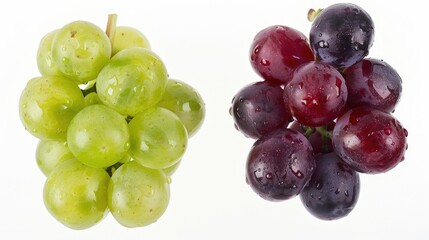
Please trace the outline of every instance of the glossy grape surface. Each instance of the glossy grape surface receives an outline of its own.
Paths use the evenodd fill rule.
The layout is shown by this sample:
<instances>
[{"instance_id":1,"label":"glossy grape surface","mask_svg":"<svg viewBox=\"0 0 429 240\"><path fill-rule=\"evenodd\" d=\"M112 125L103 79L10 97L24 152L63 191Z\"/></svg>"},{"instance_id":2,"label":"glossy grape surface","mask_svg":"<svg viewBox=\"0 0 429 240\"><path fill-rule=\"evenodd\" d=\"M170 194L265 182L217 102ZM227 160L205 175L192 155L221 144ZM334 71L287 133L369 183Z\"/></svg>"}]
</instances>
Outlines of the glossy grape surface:
<instances>
[{"instance_id":1,"label":"glossy grape surface","mask_svg":"<svg viewBox=\"0 0 429 240\"><path fill-rule=\"evenodd\" d=\"M37 146L36 151L36 161L38 166L45 176L49 176L52 171L54 170L57 165L66 160L75 158L69 149L67 143L62 140L40 140Z\"/></svg>"},{"instance_id":2,"label":"glossy grape surface","mask_svg":"<svg viewBox=\"0 0 429 240\"><path fill-rule=\"evenodd\" d=\"M311 178L308 184L302 191L300 195L301 200L308 211L317 218L325 220L334 220L342 218L348 215L354 208L358 200L360 191L360 181L358 173L351 169L334 153L329 153L316 156L316 169Z\"/></svg>"},{"instance_id":3,"label":"glossy grape surface","mask_svg":"<svg viewBox=\"0 0 429 240\"><path fill-rule=\"evenodd\" d=\"M402 91L402 80L398 73L389 64L384 61L372 58L367 58L353 65L345 70L344 75L348 91L348 96L347 103L350 107L367 106L379 109L388 112L392 112L399 101Z\"/></svg>"},{"instance_id":4,"label":"glossy grape surface","mask_svg":"<svg viewBox=\"0 0 429 240\"><path fill-rule=\"evenodd\" d=\"M138 47L133 47L121 51L111 58L101 71L97 78L97 83L96 87L97 93L101 101L106 105L124 115L134 116L140 112L157 104L164 93L168 78L168 74L165 66L161 59L153 52L147 49Z\"/></svg>"},{"instance_id":5,"label":"glossy grape surface","mask_svg":"<svg viewBox=\"0 0 429 240\"><path fill-rule=\"evenodd\" d=\"M274 201L284 200L292 198L299 194L310 178L313 173L316 166L313 151L310 143L302 134L290 129L278 129L262 137L255 142L249 153L246 165L246 179L253 190L261 197L267 200Z\"/></svg>"},{"instance_id":6,"label":"glossy grape surface","mask_svg":"<svg viewBox=\"0 0 429 240\"><path fill-rule=\"evenodd\" d=\"M71 122L67 134L67 140L69 148L75 157L81 162L89 166L99 168L104 168L113 165L122 159L126 154L130 147L130 134L127 122L123 116L111 109L101 104L97 104L86 107L75 116Z\"/></svg>"},{"instance_id":7,"label":"glossy grape surface","mask_svg":"<svg viewBox=\"0 0 429 240\"><path fill-rule=\"evenodd\" d=\"M140 227L148 225L158 220L166 210L170 199L170 193L169 180L162 170L149 169L142 166L136 162L132 161L124 164L116 170L111 178L108 189L108 206L114 218L122 225L128 227Z\"/></svg>"},{"instance_id":8,"label":"glossy grape surface","mask_svg":"<svg viewBox=\"0 0 429 240\"><path fill-rule=\"evenodd\" d=\"M332 66L324 63L314 62L310 62L299 67L295 72L292 81L286 86L284 90L286 105L288 104L293 117L300 123L306 126L316 127L326 125L330 123L339 116L345 106L347 98L347 88L343 76Z\"/></svg>"},{"instance_id":9,"label":"glossy grape surface","mask_svg":"<svg viewBox=\"0 0 429 240\"><path fill-rule=\"evenodd\" d=\"M233 98L230 112L234 120L236 128L246 136L252 138L256 139L278 128L280 128L288 124L292 119L289 110L285 108L283 100L283 89L279 86L266 81L249 84L241 89Z\"/></svg>"},{"instance_id":10,"label":"glossy grape surface","mask_svg":"<svg viewBox=\"0 0 429 240\"><path fill-rule=\"evenodd\" d=\"M322 10L313 22L310 32L310 45L315 54L317 59L323 62L331 64L338 68L348 67L358 62L367 56L374 40L374 24L369 14L363 9L355 4L347 3L339 3L330 6Z\"/></svg>"},{"instance_id":11,"label":"glossy grape surface","mask_svg":"<svg viewBox=\"0 0 429 240\"><path fill-rule=\"evenodd\" d=\"M406 139L407 133L398 120L395 119L391 114L378 110L366 107L351 109L338 119L333 131L333 142L335 152L348 164L357 171L370 174L382 173L390 170L403 160L407 144Z\"/></svg>"},{"instance_id":12,"label":"glossy grape surface","mask_svg":"<svg viewBox=\"0 0 429 240\"><path fill-rule=\"evenodd\" d=\"M255 37L251 45L250 52L250 61L252 66L257 73L266 80L277 83L285 84L289 82L292 76L293 71L301 64L314 60L314 56L310 47L306 36L300 32L290 27L278 25L274 25L261 30Z\"/></svg>"},{"instance_id":13,"label":"glossy grape surface","mask_svg":"<svg viewBox=\"0 0 429 240\"><path fill-rule=\"evenodd\" d=\"M146 167L157 169L161 169L169 167L178 162L186 151L188 139L186 128L177 116L169 110L160 107L159 106L136 115L129 123L130 135L130 153L134 160Z\"/></svg>"},{"instance_id":14,"label":"glossy grape surface","mask_svg":"<svg viewBox=\"0 0 429 240\"><path fill-rule=\"evenodd\" d=\"M104 169L98 169L89 167L74 159L62 162L54 169L45 182L43 195L45 206L54 217L60 222L66 226L73 229L85 229L95 225L103 219L108 214L107 203L107 191L110 178Z\"/></svg>"},{"instance_id":15,"label":"glossy grape surface","mask_svg":"<svg viewBox=\"0 0 429 240\"><path fill-rule=\"evenodd\" d=\"M43 76L32 79L28 82L21 95L19 102L19 111L22 123L26 129L34 136L40 139L66 139L67 129L71 120L84 106L84 98L82 92L76 84L70 80L59 76Z\"/></svg>"},{"instance_id":16,"label":"glossy grape surface","mask_svg":"<svg viewBox=\"0 0 429 240\"><path fill-rule=\"evenodd\" d=\"M96 25L86 21L76 21L67 24L58 30L52 42L52 57L62 74L79 84L85 83L96 78L99 72L111 57L111 44L109 39L105 33Z\"/></svg>"},{"instance_id":17,"label":"glossy grape surface","mask_svg":"<svg viewBox=\"0 0 429 240\"><path fill-rule=\"evenodd\" d=\"M116 28L114 40L112 48L112 55L114 55L120 51L131 47L141 47L149 49L151 49L150 43L149 42L145 35L135 28L127 26L117 26Z\"/></svg>"},{"instance_id":18,"label":"glossy grape surface","mask_svg":"<svg viewBox=\"0 0 429 240\"><path fill-rule=\"evenodd\" d=\"M52 54L52 42L58 30L53 30L45 35L41 40L39 44L37 55L37 64L39 71L43 76L56 75L61 75L61 72L53 59Z\"/></svg>"},{"instance_id":19,"label":"glossy grape surface","mask_svg":"<svg viewBox=\"0 0 429 240\"><path fill-rule=\"evenodd\" d=\"M186 128L188 134L188 138L194 136L198 131L202 125L205 118L206 111L204 102L200 94L191 86L185 82L173 79L169 79L166 86L165 91L161 99L157 105L161 107L165 108L175 113L180 119Z\"/></svg>"}]
</instances>

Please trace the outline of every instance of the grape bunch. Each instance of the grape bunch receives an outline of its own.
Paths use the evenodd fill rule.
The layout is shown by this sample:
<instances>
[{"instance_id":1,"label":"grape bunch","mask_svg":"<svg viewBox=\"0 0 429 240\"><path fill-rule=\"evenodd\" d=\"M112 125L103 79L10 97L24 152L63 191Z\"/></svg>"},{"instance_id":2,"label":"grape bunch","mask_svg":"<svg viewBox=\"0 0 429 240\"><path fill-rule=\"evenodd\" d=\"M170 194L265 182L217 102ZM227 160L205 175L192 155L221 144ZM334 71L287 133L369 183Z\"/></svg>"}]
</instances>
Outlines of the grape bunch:
<instances>
[{"instance_id":1,"label":"grape bunch","mask_svg":"<svg viewBox=\"0 0 429 240\"><path fill-rule=\"evenodd\" d=\"M205 116L205 105L199 93L190 85L182 81L169 78L166 67L160 57L153 52L147 38L137 29L126 26L116 26L117 15L111 13L105 32L93 23L86 21L74 21L46 34L40 42L37 54L37 65L41 75L29 80L20 97L19 114L25 129L39 140L36 150L36 160L40 169L47 178L44 186L43 197L46 208L62 224L72 229L86 229L100 222L110 212L119 223L126 227L141 227L155 222L163 215L169 203L171 176L177 169L188 145L188 138L194 136L201 126Z\"/></svg>"},{"instance_id":2,"label":"grape bunch","mask_svg":"<svg viewBox=\"0 0 429 240\"><path fill-rule=\"evenodd\" d=\"M367 57L374 40L374 24L369 14L359 6L349 3L338 3L318 11L310 10L308 16L312 24L308 38L298 30L284 25L269 26L256 34L250 49L250 64L262 80L251 83L239 90L233 98L230 110L237 130L255 141L248 154L245 173L247 183L262 198L271 201L280 201L299 196L306 209L317 218L325 220L333 220L345 217L353 210L359 198L361 173L372 174L384 173L395 167L403 160L407 146L407 131L393 115L395 108L399 102L402 90L402 81L396 70L383 60Z\"/></svg>"}]
</instances>

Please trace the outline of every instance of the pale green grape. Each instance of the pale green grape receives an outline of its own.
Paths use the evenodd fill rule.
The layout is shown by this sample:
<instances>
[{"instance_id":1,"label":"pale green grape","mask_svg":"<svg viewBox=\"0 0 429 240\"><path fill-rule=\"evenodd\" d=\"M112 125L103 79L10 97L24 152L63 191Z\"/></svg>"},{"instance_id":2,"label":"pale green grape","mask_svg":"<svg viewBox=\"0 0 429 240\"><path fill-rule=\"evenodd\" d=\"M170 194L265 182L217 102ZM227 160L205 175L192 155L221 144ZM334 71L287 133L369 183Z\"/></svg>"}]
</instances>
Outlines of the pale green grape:
<instances>
[{"instance_id":1,"label":"pale green grape","mask_svg":"<svg viewBox=\"0 0 429 240\"><path fill-rule=\"evenodd\" d=\"M87 106L98 104L101 104L101 102L99 98L97 93L96 92L92 92L88 94L84 97L84 101L86 107Z\"/></svg>"},{"instance_id":2,"label":"pale green grape","mask_svg":"<svg viewBox=\"0 0 429 240\"><path fill-rule=\"evenodd\" d=\"M110 178L104 169L98 169L89 167L74 159L70 159L61 163L54 169L45 182L43 196L45 205L49 212L60 222L66 226L73 229L85 229L90 227L101 221L108 213L107 203L108 193L108 186Z\"/></svg>"},{"instance_id":3,"label":"pale green grape","mask_svg":"<svg viewBox=\"0 0 429 240\"><path fill-rule=\"evenodd\" d=\"M134 160L147 167L157 169L167 168L178 162L185 152L187 145L187 133L185 127L177 116L172 112L166 109L159 107L154 108L136 115L129 123L130 133L130 153Z\"/></svg>"},{"instance_id":4,"label":"pale green grape","mask_svg":"<svg viewBox=\"0 0 429 240\"><path fill-rule=\"evenodd\" d=\"M68 126L71 120L84 106L84 98L82 93L78 86L70 80L59 76L44 76L31 79L28 83L21 94L19 105L19 111L22 123L29 132L36 137L42 139L65 139Z\"/></svg>"},{"instance_id":5,"label":"pale green grape","mask_svg":"<svg viewBox=\"0 0 429 240\"><path fill-rule=\"evenodd\" d=\"M127 122L123 116L111 109L103 105L97 104L86 107L73 118L68 129L67 140L69 148L75 157L81 162L91 167L104 168L112 165L118 162L126 155L129 148L129 131Z\"/></svg>"},{"instance_id":6,"label":"pale green grape","mask_svg":"<svg viewBox=\"0 0 429 240\"><path fill-rule=\"evenodd\" d=\"M97 82L96 87L98 96L103 103L124 115L133 116L142 111L156 104L161 98L164 92L168 77L166 69L160 58L154 53L147 49L136 47L123 50L115 55L101 71L97 78Z\"/></svg>"},{"instance_id":7,"label":"pale green grape","mask_svg":"<svg viewBox=\"0 0 429 240\"><path fill-rule=\"evenodd\" d=\"M111 46L110 41L106 34L97 26L89 22L83 21L76 21L68 24L59 29L54 38L52 44L52 56L55 63L63 74L67 77L73 80L78 84L85 83L96 78L99 72L111 57Z\"/></svg>"},{"instance_id":8,"label":"pale green grape","mask_svg":"<svg viewBox=\"0 0 429 240\"><path fill-rule=\"evenodd\" d=\"M169 181L165 174L160 170L145 168L133 160L124 164L115 171L111 178L108 189L108 206L112 214L117 221L124 226L129 227L140 227L148 225L158 220L166 210L170 199L170 192Z\"/></svg>"},{"instance_id":9,"label":"pale green grape","mask_svg":"<svg viewBox=\"0 0 429 240\"><path fill-rule=\"evenodd\" d=\"M132 47L141 47L149 49L151 49L150 44L148 40L145 35L144 35L138 30L132 27L124 26L117 26L116 28L115 35L113 43L112 51L112 55L114 55L118 52L124 49Z\"/></svg>"},{"instance_id":10,"label":"pale green grape","mask_svg":"<svg viewBox=\"0 0 429 240\"><path fill-rule=\"evenodd\" d=\"M58 30L54 30L46 34L41 40L39 44L37 55L37 64L39 71L42 75L61 75L61 73L52 58L52 42Z\"/></svg>"},{"instance_id":11,"label":"pale green grape","mask_svg":"<svg viewBox=\"0 0 429 240\"><path fill-rule=\"evenodd\" d=\"M36 161L38 166L45 176L49 176L55 167L60 163L66 160L74 158L65 141L51 140L40 140L37 146L36 151Z\"/></svg>"},{"instance_id":12,"label":"pale green grape","mask_svg":"<svg viewBox=\"0 0 429 240\"><path fill-rule=\"evenodd\" d=\"M205 116L205 103L200 95L193 87L186 83L178 80L169 79L166 88L165 92L162 98L158 104L160 106L170 110L178 116L185 126L188 132L188 137L192 137L200 128L204 120Z\"/></svg>"}]
</instances>

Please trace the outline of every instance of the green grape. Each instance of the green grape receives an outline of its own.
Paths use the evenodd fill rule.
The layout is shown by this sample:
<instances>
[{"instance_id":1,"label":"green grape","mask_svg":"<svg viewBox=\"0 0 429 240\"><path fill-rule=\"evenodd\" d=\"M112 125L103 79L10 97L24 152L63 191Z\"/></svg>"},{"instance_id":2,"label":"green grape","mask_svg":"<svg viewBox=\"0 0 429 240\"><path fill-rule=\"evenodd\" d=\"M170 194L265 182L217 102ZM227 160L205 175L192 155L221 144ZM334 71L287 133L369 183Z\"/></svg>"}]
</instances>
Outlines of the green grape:
<instances>
[{"instance_id":1,"label":"green grape","mask_svg":"<svg viewBox=\"0 0 429 240\"><path fill-rule=\"evenodd\" d=\"M169 177L170 177L176 172L179 167L180 164L182 160L180 158L180 160L176 162L176 163L169 167L162 169L165 174Z\"/></svg>"},{"instance_id":2,"label":"green grape","mask_svg":"<svg viewBox=\"0 0 429 240\"><path fill-rule=\"evenodd\" d=\"M161 98L164 92L168 77L166 69L160 58L154 53L147 49L136 47L123 50L114 56L101 71L97 78L96 89L100 99L104 104L114 109L124 115L134 116L138 113L156 104Z\"/></svg>"},{"instance_id":3,"label":"green grape","mask_svg":"<svg viewBox=\"0 0 429 240\"><path fill-rule=\"evenodd\" d=\"M59 29L54 38L52 44L52 56L55 63L63 74L67 77L74 80L78 84L85 83L96 78L99 72L111 57L111 46L110 41L106 34L97 26L89 22L83 21L76 21L68 24Z\"/></svg>"},{"instance_id":4,"label":"green grape","mask_svg":"<svg viewBox=\"0 0 429 240\"><path fill-rule=\"evenodd\" d=\"M96 92L92 92L88 94L84 97L84 101L86 107L87 106L98 104L101 104L101 102L99 98L97 93Z\"/></svg>"},{"instance_id":5,"label":"green grape","mask_svg":"<svg viewBox=\"0 0 429 240\"><path fill-rule=\"evenodd\" d=\"M111 109L103 105L97 104L86 107L75 116L70 123L67 135L67 140L69 148L75 157L82 163L92 167L101 168L105 168L118 162L126 155L129 148L129 131L127 122L123 116Z\"/></svg>"},{"instance_id":6,"label":"green grape","mask_svg":"<svg viewBox=\"0 0 429 240\"><path fill-rule=\"evenodd\" d=\"M34 136L41 139L65 139L69 123L74 116L84 107L84 98L82 93L78 86L70 80L59 76L43 76L32 79L28 82L21 95L19 103L19 111L21 120L25 128Z\"/></svg>"},{"instance_id":7,"label":"green grape","mask_svg":"<svg viewBox=\"0 0 429 240\"><path fill-rule=\"evenodd\" d=\"M107 203L108 193L108 186L110 179L109 175L102 169L91 168L74 159L70 159L63 162L54 169L45 182L43 196L45 205L49 212L60 222L66 226L73 229L85 229L90 227L101 221L108 213Z\"/></svg>"},{"instance_id":8,"label":"green grape","mask_svg":"<svg viewBox=\"0 0 429 240\"><path fill-rule=\"evenodd\" d=\"M178 162L185 152L187 145L187 133L185 127L177 116L172 112L166 109L159 107L154 108L136 115L129 123L130 133L130 152L133 159L143 165L143 166L155 169L161 169L169 167Z\"/></svg>"},{"instance_id":9,"label":"green grape","mask_svg":"<svg viewBox=\"0 0 429 240\"><path fill-rule=\"evenodd\" d=\"M142 47L147 49L151 49L148 39L138 30L134 28L126 26L117 26L116 28L115 35L113 43L112 51L112 55L114 55L118 52L124 49L132 47Z\"/></svg>"},{"instance_id":10,"label":"green grape","mask_svg":"<svg viewBox=\"0 0 429 240\"><path fill-rule=\"evenodd\" d=\"M178 116L185 126L188 132L188 137L192 137L200 128L204 120L205 116L205 104L202 98L198 92L192 87L184 82L176 80L169 79L166 88L165 92L162 98L158 104L158 106L163 107L172 111Z\"/></svg>"},{"instance_id":11,"label":"green grape","mask_svg":"<svg viewBox=\"0 0 429 240\"><path fill-rule=\"evenodd\" d=\"M38 166L45 176L49 176L55 167L60 163L66 160L74 158L65 141L51 140L40 140L37 146L36 153L36 161Z\"/></svg>"},{"instance_id":12,"label":"green grape","mask_svg":"<svg viewBox=\"0 0 429 240\"><path fill-rule=\"evenodd\" d=\"M139 227L146 226L157 221L163 214L166 210L169 203L170 193L169 181L165 174L160 170L145 168L133 160L124 164L116 170L111 178L108 189L108 206L112 214L117 221L124 226L129 227Z\"/></svg>"},{"instance_id":13,"label":"green grape","mask_svg":"<svg viewBox=\"0 0 429 240\"><path fill-rule=\"evenodd\" d=\"M52 58L52 42L58 30L54 30L46 34L41 40L39 44L37 55L37 64L39 71L42 75L61 75L61 73Z\"/></svg>"}]
</instances>

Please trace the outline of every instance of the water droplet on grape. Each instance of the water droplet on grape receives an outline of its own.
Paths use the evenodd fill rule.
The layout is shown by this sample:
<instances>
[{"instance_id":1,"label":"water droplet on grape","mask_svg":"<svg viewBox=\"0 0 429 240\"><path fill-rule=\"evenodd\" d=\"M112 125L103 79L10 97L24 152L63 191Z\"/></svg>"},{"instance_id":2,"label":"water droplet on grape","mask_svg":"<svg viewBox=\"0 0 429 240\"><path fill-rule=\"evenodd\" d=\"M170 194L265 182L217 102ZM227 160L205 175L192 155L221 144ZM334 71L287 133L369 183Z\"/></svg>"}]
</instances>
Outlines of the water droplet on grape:
<instances>
[{"instance_id":1,"label":"water droplet on grape","mask_svg":"<svg viewBox=\"0 0 429 240\"><path fill-rule=\"evenodd\" d=\"M273 174L269 172L269 173L266 174L266 178L269 180L273 179Z\"/></svg>"},{"instance_id":2,"label":"water droplet on grape","mask_svg":"<svg viewBox=\"0 0 429 240\"><path fill-rule=\"evenodd\" d=\"M261 106L260 108L259 106L255 108L255 112L261 112L262 111Z\"/></svg>"},{"instance_id":3,"label":"water droplet on grape","mask_svg":"<svg viewBox=\"0 0 429 240\"><path fill-rule=\"evenodd\" d=\"M344 193L347 198L349 195L349 193L347 189Z\"/></svg>"},{"instance_id":4,"label":"water droplet on grape","mask_svg":"<svg viewBox=\"0 0 429 240\"><path fill-rule=\"evenodd\" d=\"M265 66L269 66L270 65L270 61L265 59L262 59L261 62L262 65Z\"/></svg>"},{"instance_id":5,"label":"water droplet on grape","mask_svg":"<svg viewBox=\"0 0 429 240\"><path fill-rule=\"evenodd\" d=\"M335 189L337 190L333 193L338 194L340 193L340 189Z\"/></svg>"},{"instance_id":6,"label":"water droplet on grape","mask_svg":"<svg viewBox=\"0 0 429 240\"><path fill-rule=\"evenodd\" d=\"M320 181L316 183L316 189L321 190L323 187L323 182Z\"/></svg>"},{"instance_id":7,"label":"water droplet on grape","mask_svg":"<svg viewBox=\"0 0 429 240\"><path fill-rule=\"evenodd\" d=\"M166 182L169 184L173 183L172 182L172 178L168 176L166 179Z\"/></svg>"},{"instance_id":8,"label":"water droplet on grape","mask_svg":"<svg viewBox=\"0 0 429 240\"><path fill-rule=\"evenodd\" d=\"M329 48L329 43L323 40L322 40L317 43L320 48Z\"/></svg>"},{"instance_id":9,"label":"water droplet on grape","mask_svg":"<svg viewBox=\"0 0 429 240\"><path fill-rule=\"evenodd\" d=\"M301 89L303 88L303 82L299 82L301 83L298 83L298 88Z\"/></svg>"},{"instance_id":10,"label":"water droplet on grape","mask_svg":"<svg viewBox=\"0 0 429 240\"><path fill-rule=\"evenodd\" d=\"M391 126L387 126L384 130L384 132L386 135L390 135L392 131L393 130L389 127Z\"/></svg>"},{"instance_id":11,"label":"water droplet on grape","mask_svg":"<svg viewBox=\"0 0 429 240\"><path fill-rule=\"evenodd\" d=\"M408 138L408 132L405 128L403 130L406 138L407 136Z\"/></svg>"}]
</instances>

